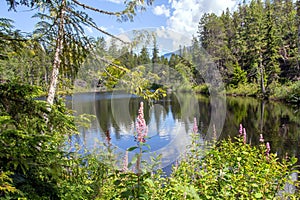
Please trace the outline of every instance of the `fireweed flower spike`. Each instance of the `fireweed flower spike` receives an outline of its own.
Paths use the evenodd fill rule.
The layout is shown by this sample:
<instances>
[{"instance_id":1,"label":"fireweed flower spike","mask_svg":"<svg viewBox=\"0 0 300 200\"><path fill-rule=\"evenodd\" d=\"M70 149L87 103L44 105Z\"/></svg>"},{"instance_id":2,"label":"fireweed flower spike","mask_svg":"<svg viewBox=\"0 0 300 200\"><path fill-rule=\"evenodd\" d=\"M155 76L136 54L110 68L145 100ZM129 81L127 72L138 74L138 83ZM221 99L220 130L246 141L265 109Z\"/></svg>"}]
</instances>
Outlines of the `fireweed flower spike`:
<instances>
[{"instance_id":1,"label":"fireweed flower spike","mask_svg":"<svg viewBox=\"0 0 300 200\"><path fill-rule=\"evenodd\" d=\"M240 124L239 133L240 136L244 135L243 134L243 128L242 124Z\"/></svg>"},{"instance_id":2,"label":"fireweed flower spike","mask_svg":"<svg viewBox=\"0 0 300 200\"><path fill-rule=\"evenodd\" d=\"M245 145L246 143L247 135L246 134L246 130L247 129L243 128L243 141Z\"/></svg>"},{"instance_id":3,"label":"fireweed flower spike","mask_svg":"<svg viewBox=\"0 0 300 200\"><path fill-rule=\"evenodd\" d=\"M142 142L144 143L146 141L145 138L147 136L148 128L145 121L144 117L143 108L143 102L141 102L140 105L140 107L138 111L138 115L136 123L137 136L136 139L138 142Z\"/></svg>"},{"instance_id":4,"label":"fireweed flower spike","mask_svg":"<svg viewBox=\"0 0 300 200\"><path fill-rule=\"evenodd\" d=\"M196 118L194 118L193 132L195 135L198 131L198 127Z\"/></svg>"},{"instance_id":5,"label":"fireweed flower spike","mask_svg":"<svg viewBox=\"0 0 300 200\"><path fill-rule=\"evenodd\" d=\"M259 140L262 144L264 141L264 139L262 134L260 134L260 139Z\"/></svg>"}]
</instances>

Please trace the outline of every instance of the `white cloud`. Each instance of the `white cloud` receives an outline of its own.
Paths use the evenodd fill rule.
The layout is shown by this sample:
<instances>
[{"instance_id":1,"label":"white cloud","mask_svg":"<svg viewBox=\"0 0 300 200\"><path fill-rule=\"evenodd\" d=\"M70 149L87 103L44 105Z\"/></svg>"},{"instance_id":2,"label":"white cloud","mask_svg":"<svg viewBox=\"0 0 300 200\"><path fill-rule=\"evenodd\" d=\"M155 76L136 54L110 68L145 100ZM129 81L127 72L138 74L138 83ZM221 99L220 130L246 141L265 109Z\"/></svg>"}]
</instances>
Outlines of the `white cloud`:
<instances>
[{"instance_id":1,"label":"white cloud","mask_svg":"<svg viewBox=\"0 0 300 200\"><path fill-rule=\"evenodd\" d=\"M124 2L124 0L107 0L110 2L120 4Z\"/></svg>"},{"instance_id":2,"label":"white cloud","mask_svg":"<svg viewBox=\"0 0 300 200\"><path fill-rule=\"evenodd\" d=\"M236 2L235 0L169 0L169 2L173 11L171 15L167 21L167 26L170 28L183 34L188 34L191 38L192 34L196 34L199 21L201 17L204 13L212 13L221 14L227 7L231 9L235 6Z\"/></svg>"},{"instance_id":3,"label":"white cloud","mask_svg":"<svg viewBox=\"0 0 300 200\"><path fill-rule=\"evenodd\" d=\"M169 17L170 15L170 10L163 4L159 6L155 6L153 10L153 13L156 15L166 15L164 16Z\"/></svg>"},{"instance_id":4,"label":"white cloud","mask_svg":"<svg viewBox=\"0 0 300 200\"><path fill-rule=\"evenodd\" d=\"M85 26L86 31L91 34L92 32L93 34L93 29L91 27Z\"/></svg>"}]
</instances>

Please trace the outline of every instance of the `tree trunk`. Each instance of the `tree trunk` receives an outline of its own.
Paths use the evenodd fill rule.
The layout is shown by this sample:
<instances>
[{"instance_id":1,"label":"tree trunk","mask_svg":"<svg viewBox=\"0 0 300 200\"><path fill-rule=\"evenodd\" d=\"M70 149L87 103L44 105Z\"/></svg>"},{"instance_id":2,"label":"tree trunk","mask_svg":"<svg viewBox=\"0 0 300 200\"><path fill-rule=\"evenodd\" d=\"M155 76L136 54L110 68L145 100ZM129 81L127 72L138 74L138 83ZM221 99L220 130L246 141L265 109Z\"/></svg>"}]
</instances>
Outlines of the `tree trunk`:
<instances>
[{"instance_id":1,"label":"tree trunk","mask_svg":"<svg viewBox=\"0 0 300 200\"><path fill-rule=\"evenodd\" d=\"M64 26L64 17L66 2L66 0L63 0L62 3L62 9L60 15L60 19L58 33L58 37L57 37L55 53L54 57L52 73L50 81L50 85L49 87L47 101L50 104L48 105L53 105L55 95L57 86L59 73L59 69L61 64L61 59L60 57L63 50L63 46Z\"/></svg>"},{"instance_id":2,"label":"tree trunk","mask_svg":"<svg viewBox=\"0 0 300 200\"><path fill-rule=\"evenodd\" d=\"M299 63L300 47L300 1L298 0L296 4L297 8L297 16L296 16L298 28L297 43L298 50L297 61L297 69L299 70L300 68ZM300 74L297 74L298 77Z\"/></svg>"},{"instance_id":3,"label":"tree trunk","mask_svg":"<svg viewBox=\"0 0 300 200\"><path fill-rule=\"evenodd\" d=\"M260 112L260 133L263 134L264 120L264 115L265 105L265 101L263 100L260 105L260 109L261 107Z\"/></svg>"}]
</instances>

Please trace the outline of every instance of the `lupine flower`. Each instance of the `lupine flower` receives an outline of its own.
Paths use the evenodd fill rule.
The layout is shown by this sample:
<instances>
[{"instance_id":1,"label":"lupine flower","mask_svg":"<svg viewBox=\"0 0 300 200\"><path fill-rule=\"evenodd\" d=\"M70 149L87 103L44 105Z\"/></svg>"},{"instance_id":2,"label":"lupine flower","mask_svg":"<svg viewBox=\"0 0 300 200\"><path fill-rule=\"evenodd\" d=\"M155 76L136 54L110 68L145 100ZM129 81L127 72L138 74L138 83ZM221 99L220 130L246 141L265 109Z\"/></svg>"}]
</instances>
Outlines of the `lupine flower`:
<instances>
[{"instance_id":1,"label":"lupine flower","mask_svg":"<svg viewBox=\"0 0 300 200\"><path fill-rule=\"evenodd\" d=\"M243 129L243 141L245 145L246 143L247 137L246 133L246 129L244 127Z\"/></svg>"},{"instance_id":2,"label":"lupine flower","mask_svg":"<svg viewBox=\"0 0 300 200\"><path fill-rule=\"evenodd\" d=\"M123 159L123 166L122 171L125 172L123 171L128 171L128 152L127 150Z\"/></svg>"},{"instance_id":3,"label":"lupine flower","mask_svg":"<svg viewBox=\"0 0 300 200\"><path fill-rule=\"evenodd\" d=\"M260 134L260 139L259 140L262 144L264 141L264 139L262 134Z\"/></svg>"},{"instance_id":4,"label":"lupine flower","mask_svg":"<svg viewBox=\"0 0 300 200\"><path fill-rule=\"evenodd\" d=\"M271 150L269 142L267 142L266 145L266 154L267 158L269 158L270 150Z\"/></svg>"},{"instance_id":5,"label":"lupine flower","mask_svg":"<svg viewBox=\"0 0 300 200\"><path fill-rule=\"evenodd\" d=\"M145 138L147 136L148 128L145 121L144 117L143 108L143 102L141 102L140 105L140 107L138 111L138 115L136 123L137 136L136 139L138 142L142 142L144 143L146 141Z\"/></svg>"},{"instance_id":6,"label":"lupine flower","mask_svg":"<svg viewBox=\"0 0 300 200\"><path fill-rule=\"evenodd\" d=\"M195 135L198 131L198 127L196 118L194 118L193 132Z\"/></svg>"},{"instance_id":7,"label":"lupine flower","mask_svg":"<svg viewBox=\"0 0 300 200\"><path fill-rule=\"evenodd\" d=\"M240 124L239 133L240 136L244 135L243 134L243 128L242 124Z\"/></svg>"}]
</instances>

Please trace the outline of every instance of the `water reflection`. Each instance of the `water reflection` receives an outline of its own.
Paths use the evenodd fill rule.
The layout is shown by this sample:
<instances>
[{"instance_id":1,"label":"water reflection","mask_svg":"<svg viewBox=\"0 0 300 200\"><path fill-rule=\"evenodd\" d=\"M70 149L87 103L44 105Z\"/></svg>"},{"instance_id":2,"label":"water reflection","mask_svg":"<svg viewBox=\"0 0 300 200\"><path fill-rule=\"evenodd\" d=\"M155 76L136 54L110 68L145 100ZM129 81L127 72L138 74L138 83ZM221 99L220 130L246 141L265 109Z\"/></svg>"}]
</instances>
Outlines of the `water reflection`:
<instances>
[{"instance_id":1,"label":"water reflection","mask_svg":"<svg viewBox=\"0 0 300 200\"><path fill-rule=\"evenodd\" d=\"M188 134L192 132L193 120L196 116L199 127L201 138L210 139L212 130L209 124L216 124L220 123L223 114L226 115L224 127L218 129L219 139L225 138L229 136L233 137L238 134L239 123L242 123L247 130L248 138L248 142L255 145L259 143L259 134L263 134L266 141L270 142L272 151L277 152L279 156L285 156L285 152L291 155L299 156L300 115L297 109L275 102L258 101L252 98L241 98L237 97L227 98L226 110L218 101L211 103L211 99L197 95L190 95L186 93L173 95L169 95L165 99L155 102L151 105L145 102L144 110L146 122L149 128L149 134L150 138L147 143L151 146L151 152L155 152L164 154L164 164L176 159L180 152L184 151L184 147L189 141ZM90 149L94 148L97 140L104 141L106 132L110 131L112 144L124 150L135 145L134 137L135 129L134 124L137 114L139 103L142 99L133 96L125 93L120 92L118 93L95 93L77 94L73 96L73 109L76 110L76 115L85 114L90 114L98 116L91 123L90 129L79 127L81 134L78 139L81 144ZM212 117L214 111L218 114Z\"/></svg>"}]
</instances>

